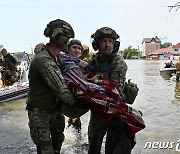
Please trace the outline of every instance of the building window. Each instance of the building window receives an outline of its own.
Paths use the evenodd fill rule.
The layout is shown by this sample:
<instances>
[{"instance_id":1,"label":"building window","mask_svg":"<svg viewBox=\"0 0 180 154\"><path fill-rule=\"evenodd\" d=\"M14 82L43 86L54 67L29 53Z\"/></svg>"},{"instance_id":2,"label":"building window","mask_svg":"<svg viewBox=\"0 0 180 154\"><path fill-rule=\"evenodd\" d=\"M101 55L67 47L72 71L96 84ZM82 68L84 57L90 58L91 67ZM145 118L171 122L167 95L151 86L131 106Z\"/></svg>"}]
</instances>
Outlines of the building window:
<instances>
[{"instance_id":1,"label":"building window","mask_svg":"<svg viewBox=\"0 0 180 154\"><path fill-rule=\"evenodd\" d=\"M178 51L178 49L175 49L175 51Z\"/></svg>"}]
</instances>

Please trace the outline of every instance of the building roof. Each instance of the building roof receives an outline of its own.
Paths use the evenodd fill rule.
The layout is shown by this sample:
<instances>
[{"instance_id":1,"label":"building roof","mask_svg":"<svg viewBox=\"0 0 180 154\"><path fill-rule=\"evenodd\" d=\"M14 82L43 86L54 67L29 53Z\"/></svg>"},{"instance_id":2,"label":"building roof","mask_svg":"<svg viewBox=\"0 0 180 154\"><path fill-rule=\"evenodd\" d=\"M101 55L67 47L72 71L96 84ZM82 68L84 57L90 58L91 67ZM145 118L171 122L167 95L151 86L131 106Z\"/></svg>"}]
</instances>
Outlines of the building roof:
<instances>
[{"instance_id":1,"label":"building roof","mask_svg":"<svg viewBox=\"0 0 180 154\"><path fill-rule=\"evenodd\" d=\"M156 36L157 37L149 38L143 38L142 45L145 41L145 43L152 43L150 42L155 41L157 43L161 43L161 40Z\"/></svg>"},{"instance_id":2,"label":"building roof","mask_svg":"<svg viewBox=\"0 0 180 154\"><path fill-rule=\"evenodd\" d=\"M172 54L173 50L173 48L171 47L167 48L163 48L156 50L152 51L151 54L152 55L166 54Z\"/></svg>"},{"instance_id":3,"label":"building roof","mask_svg":"<svg viewBox=\"0 0 180 154\"><path fill-rule=\"evenodd\" d=\"M180 43L177 44L172 46L172 48L180 48Z\"/></svg>"}]
</instances>

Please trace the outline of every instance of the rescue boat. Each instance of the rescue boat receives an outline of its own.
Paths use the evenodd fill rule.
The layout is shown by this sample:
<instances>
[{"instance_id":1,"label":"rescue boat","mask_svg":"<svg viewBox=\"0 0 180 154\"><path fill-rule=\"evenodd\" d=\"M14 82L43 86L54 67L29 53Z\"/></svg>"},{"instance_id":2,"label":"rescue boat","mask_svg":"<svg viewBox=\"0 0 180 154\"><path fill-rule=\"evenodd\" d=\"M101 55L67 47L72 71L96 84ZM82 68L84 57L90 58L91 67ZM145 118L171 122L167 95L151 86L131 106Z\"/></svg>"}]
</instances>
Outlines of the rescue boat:
<instances>
[{"instance_id":1,"label":"rescue boat","mask_svg":"<svg viewBox=\"0 0 180 154\"><path fill-rule=\"evenodd\" d=\"M20 98L26 96L28 92L29 88L29 83L27 82L23 82L21 83L16 83L11 86L7 86L7 87L0 88L0 103L7 101L8 101Z\"/></svg>"},{"instance_id":2,"label":"rescue boat","mask_svg":"<svg viewBox=\"0 0 180 154\"><path fill-rule=\"evenodd\" d=\"M9 101L20 98L27 96L27 95L29 88L28 75L29 69L29 65L30 61L28 56L27 54L23 52L24 53L19 53L13 54L18 60L20 63L17 68L20 73L20 77L19 81L14 83L13 85L9 86L4 86L2 80L0 76L0 103L4 102Z\"/></svg>"}]
</instances>

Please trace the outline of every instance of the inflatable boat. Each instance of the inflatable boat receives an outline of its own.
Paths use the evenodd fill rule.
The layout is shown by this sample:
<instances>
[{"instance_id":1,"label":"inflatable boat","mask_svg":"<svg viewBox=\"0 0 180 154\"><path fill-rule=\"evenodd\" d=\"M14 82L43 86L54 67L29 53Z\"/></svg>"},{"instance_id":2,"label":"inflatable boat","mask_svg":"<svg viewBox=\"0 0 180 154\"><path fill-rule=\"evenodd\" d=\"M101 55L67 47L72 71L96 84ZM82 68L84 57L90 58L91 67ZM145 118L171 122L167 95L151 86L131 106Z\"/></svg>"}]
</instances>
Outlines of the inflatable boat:
<instances>
[{"instance_id":1,"label":"inflatable boat","mask_svg":"<svg viewBox=\"0 0 180 154\"><path fill-rule=\"evenodd\" d=\"M17 53L13 55L18 59L18 60L20 63L17 68L17 69L20 73L20 77L19 81L14 83L13 85L9 86L4 86L1 77L1 73L0 76L0 103L7 101L13 100L16 99L26 96L28 92L29 88L28 75L29 69L29 65L30 61L28 56L27 54L23 52L24 53Z\"/></svg>"}]
</instances>

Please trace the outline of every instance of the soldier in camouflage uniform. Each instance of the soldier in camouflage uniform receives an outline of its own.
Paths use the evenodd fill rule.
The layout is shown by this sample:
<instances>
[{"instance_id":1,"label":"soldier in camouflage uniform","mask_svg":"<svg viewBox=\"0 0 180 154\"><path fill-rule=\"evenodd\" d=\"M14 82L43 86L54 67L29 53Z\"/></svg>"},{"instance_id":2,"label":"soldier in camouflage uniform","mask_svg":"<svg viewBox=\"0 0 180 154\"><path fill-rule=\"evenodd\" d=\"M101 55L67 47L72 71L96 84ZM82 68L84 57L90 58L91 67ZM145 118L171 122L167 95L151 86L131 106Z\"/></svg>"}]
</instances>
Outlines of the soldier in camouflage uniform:
<instances>
[{"instance_id":1,"label":"soldier in camouflage uniform","mask_svg":"<svg viewBox=\"0 0 180 154\"><path fill-rule=\"evenodd\" d=\"M1 54L2 52L3 57L2 66L2 71L1 71L3 82L5 86L9 86L16 82L17 80L18 82L19 76L19 75L17 71L17 67L18 63L17 59L9 53L8 53L6 49L2 49Z\"/></svg>"},{"instance_id":2,"label":"soldier in camouflage uniform","mask_svg":"<svg viewBox=\"0 0 180 154\"><path fill-rule=\"evenodd\" d=\"M99 52L94 55L89 63L89 69L97 74L103 74L103 76L107 78L112 82L116 84L116 88L121 96L124 86L126 77L127 66L124 60L119 56L115 53L118 51L120 43L119 41L116 41L119 37L117 33L112 29L108 27L104 27L99 29L91 36L93 39L92 45L95 51L98 50L98 51ZM89 145L88 154L100 154L102 142L105 135L108 130L106 141L105 150L105 154L127 154L131 153L132 146L131 145L131 140L128 135L127 132L127 126L120 120L115 119L111 122L109 123L100 119L99 118L96 114L96 113L91 112L90 120L88 129L88 133Z\"/></svg>"},{"instance_id":3,"label":"soldier in camouflage uniform","mask_svg":"<svg viewBox=\"0 0 180 154\"><path fill-rule=\"evenodd\" d=\"M47 26L44 32L45 36L50 38L50 41L40 53L36 54L32 60L30 65L29 76L29 85L30 89L28 95L27 102L27 106L29 121L30 134L33 141L36 145L38 154L59 154L64 137L63 133L65 125L65 118L61 111L61 107L62 103L66 103L70 105L76 103L74 98L66 86L60 70L61 60L59 55L60 51L66 49L68 40L74 37L74 32L71 26L66 22L62 20L58 19L50 22Z\"/></svg>"}]
</instances>

